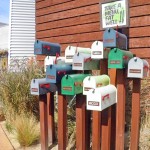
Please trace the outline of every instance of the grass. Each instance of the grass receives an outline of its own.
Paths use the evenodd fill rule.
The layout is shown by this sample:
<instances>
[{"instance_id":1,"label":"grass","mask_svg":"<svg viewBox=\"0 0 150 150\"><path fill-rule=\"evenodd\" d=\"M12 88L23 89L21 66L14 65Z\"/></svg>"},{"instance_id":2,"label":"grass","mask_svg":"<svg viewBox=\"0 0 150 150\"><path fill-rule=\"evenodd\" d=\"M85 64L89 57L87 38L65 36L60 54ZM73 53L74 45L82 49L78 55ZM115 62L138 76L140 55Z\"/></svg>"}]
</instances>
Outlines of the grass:
<instances>
[{"instance_id":1,"label":"grass","mask_svg":"<svg viewBox=\"0 0 150 150\"><path fill-rule=\"evenodd\" d=\"M39 124L36 120L34 116L31 116L29 117L25 115L20 115L22 116L17 116L15 121L14 122L14 129L16 137L17 140L22 147L27 147L35 143L39 140L40 134Z\"/></svg>"},{"instance_id":2,"label":"grass","mask_svg":"<svg viewBox=\"0 0 150 150\"><path fill-rule=\"evenodd\" d=\"M150 115L149 115L142 121L141 125L140 136L140 145L139 143L140 150L149 150L150 148Z\"/></svg>"}]
</instances>

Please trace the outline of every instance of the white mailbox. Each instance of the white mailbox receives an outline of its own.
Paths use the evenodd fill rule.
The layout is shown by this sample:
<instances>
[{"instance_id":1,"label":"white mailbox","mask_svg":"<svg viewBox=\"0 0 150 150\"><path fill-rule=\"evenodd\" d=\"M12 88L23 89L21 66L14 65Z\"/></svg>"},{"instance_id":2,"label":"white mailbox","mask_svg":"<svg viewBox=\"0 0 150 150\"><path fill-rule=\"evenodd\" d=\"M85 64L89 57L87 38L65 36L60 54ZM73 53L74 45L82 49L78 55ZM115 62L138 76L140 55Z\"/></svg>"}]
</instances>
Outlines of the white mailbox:
<instances>
[{"instance_id":1,"label":"white mailbox","mask_svg":"<svg viewBox=\"0 0 150 150\"><path fill-rule=\"evenodd\" d=\"M48 65L52 65L56 63L57 64L64 64L65 62L65 57L60 57L56 58L56 56L46 56L44 60L44 70L46 73L46 68Z\"/></svg>"},{"instance_id":2,"label":"white mailbox","mask_svg":"<svg viewBox=\"0 0 150 150\"><path fill-rule=\"evenodd\" d=\"M68 63L72 64L73 62L73 57L75 54L76 53L80 52L81 53L85 53L90 54L91 53L91 49L89 48L85 48L72 46L68 46L65 51L65 62Z\"/></svg>"},{"instance_id":3,"label":"white mailbox","mask_svg":"<svg viewBox=\"0 0 150 150\"><path fill-rule=\"evenodd\" d=\"M103 42L99 41L96 41L92 44L91 49L91 58L94 59L101 59L108 58L108 54L110 50L109 48L103 48Z\"/></svg>"},{"instance_id":4,"label":"white mailbox","mask_svg":"<svg viewBox=\"0 0 150 150\"><path fill-rule=\"evenodd\" d=\"M91 89L88 93L87 95L87 99L86 104L87 110L92 110L101 111L107 108L116 103L117 103L117 90L115 86L113 85L106 85L108 86L100 87L95 89Z\"/></svg>"},{"instance_id":5,"label":"white mailbox","mask_svg":"<svg viewBox=\"0 0 150 150\"><path fill-rule=\"evenodd\" d=\"M100 62L99 60L95 60L91 59L91 54L80 53L76 53L73 57L73 63L72 67L73 65L72 69L75 70L99 70L100 66Z\"/></svg>"},{"instance_id":6,"label":"white mailbox","mask_svg":"<svg viewBox=\"0 0 150 150\"><path fill-rule=\"evenodd\" d=\"M97 76L90 76L86 77L83 81L83 95L87 95L90 89L94 89L98 87L105 86L109 84L110 84L110 79L108 75L101 75Z\"/></svg>"},{"instance_id":7,"label":"white mailbox","mask_svg":"<svg viewBox=\"0 0 150 150\"><path fill-rule=\"evenodd\" d=\"M149 75L149 64L146 60L138 58L139 57L135 57L131 59L130 60L128 63L128 77L131 78L141 78L148 77Z\"/></svg>"}]
</instances>

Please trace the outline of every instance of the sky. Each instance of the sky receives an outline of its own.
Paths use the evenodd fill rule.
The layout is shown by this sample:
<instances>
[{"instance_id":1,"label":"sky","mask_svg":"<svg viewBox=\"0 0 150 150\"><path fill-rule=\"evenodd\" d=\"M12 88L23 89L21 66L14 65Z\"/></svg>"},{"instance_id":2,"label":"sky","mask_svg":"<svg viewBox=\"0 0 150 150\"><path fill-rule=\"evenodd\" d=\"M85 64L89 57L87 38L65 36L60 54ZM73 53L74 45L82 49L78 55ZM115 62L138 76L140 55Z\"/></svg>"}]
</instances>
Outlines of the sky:
<instances>
[{"instance_id":1,"label":"sky","mask_svg":"<svg viewBox=\"0 0 150 150\"><path fill-rule=\"evenodd\" d=\"M7 23L9 23L9 6L10 0L0 0L0 22Z\"/></svg>"}]
</instances>

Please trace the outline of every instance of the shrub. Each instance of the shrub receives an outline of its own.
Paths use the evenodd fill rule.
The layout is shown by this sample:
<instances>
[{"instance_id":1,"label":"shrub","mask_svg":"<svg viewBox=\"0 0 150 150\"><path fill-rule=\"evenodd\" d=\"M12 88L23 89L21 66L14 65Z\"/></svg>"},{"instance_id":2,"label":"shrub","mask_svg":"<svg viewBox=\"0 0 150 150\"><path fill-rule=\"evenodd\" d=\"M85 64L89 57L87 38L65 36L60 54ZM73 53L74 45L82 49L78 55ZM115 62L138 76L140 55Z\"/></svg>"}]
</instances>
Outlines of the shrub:
<instances>
[{"instance_id":1,"label":"shrub","mask_svg":"<svg viewBox=\"0 0 150 150\"><path fill-rule=\"evenodd\" d=\"M31 145L38 141L40 136L39 123L38 124L34 116L19 115L21 116L17 116L14 122L14 130L16 137L17 140L21 146L26 147Z\"/></svg>"},{"instance_id":2,"label":"shrub","mask_svg":"<svg viewBox=\"0 0 150 150\"><path fill-rule=\"evenodd\" d=\"M15 63L11 63L16 66L17 66L17 70L10 71L0 72L0 100L2 101L3 105L5 112L4 110L5 115L7 114L11 115L11 112L10 107L15 114L21 114L22 112L26 114L35 114L35 116L38 112L38 100L36 96L32 96L30 93L30 84L32 79L35 78L42 78L43 76L43 72L40 70L42 70L36 63L28 64L22 61L23 62L20 62L14 59Z\"/></svg>"}]
</instances>

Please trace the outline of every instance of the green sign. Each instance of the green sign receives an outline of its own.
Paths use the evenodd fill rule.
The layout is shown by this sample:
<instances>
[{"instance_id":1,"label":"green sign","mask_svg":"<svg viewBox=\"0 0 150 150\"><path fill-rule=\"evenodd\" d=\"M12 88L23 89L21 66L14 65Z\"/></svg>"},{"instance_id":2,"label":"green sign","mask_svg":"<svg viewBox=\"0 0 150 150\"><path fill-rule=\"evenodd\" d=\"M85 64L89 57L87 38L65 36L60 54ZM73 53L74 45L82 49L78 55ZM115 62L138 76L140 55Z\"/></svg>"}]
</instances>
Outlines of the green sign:
<instances>
[{"instance_id":1,"label":"green sign","mask_svg":"<svg viewBox=\"0 0 150 150\"><path fill-rule=\"evenodd\" d=\"M101 13L102 28L106 28L115 27L126 26L127 28L128 24L128 9L127 0L118 0L120 1L115 1L106 3L102 3L101 6L102 6L101 9L102 15Z\"/></svg>"}]
</instances>

